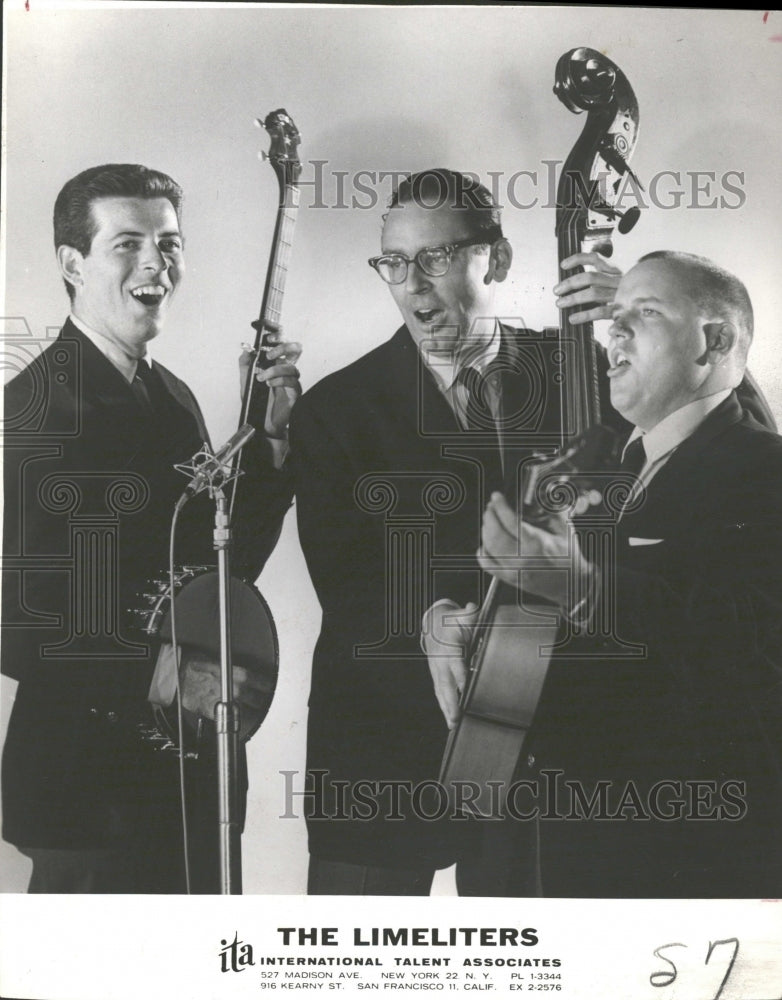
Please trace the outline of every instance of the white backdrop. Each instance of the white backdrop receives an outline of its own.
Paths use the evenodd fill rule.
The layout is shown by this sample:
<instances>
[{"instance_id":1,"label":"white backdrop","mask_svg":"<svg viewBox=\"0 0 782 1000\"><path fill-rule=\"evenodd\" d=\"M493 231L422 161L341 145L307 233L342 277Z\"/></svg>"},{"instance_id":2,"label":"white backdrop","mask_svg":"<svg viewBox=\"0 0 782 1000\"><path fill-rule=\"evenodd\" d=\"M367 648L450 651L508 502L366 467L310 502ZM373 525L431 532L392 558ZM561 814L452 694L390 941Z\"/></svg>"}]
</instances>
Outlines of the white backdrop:
<instances>
[{"instance_id":1,"label":"white backdrop","mask_svg":"<svg viewBox=\"0 0 782 1000\"><path fill-rule=\"evenodd\" d=\"M203 407L215 444L233 431L238 414L236 356L258 312L276 206L276 181L271 168L255 157L269 142L252 120L283 105L301 130L302 181L314 180L317 160L324 187L319 201L313 186L304 186L282 320L288 335L303 342L302 378L305 388L389 337L399 322L391 298L364 261L377 251L381 219L391 182L378 183L373 207L348 207L354 194L364 206L370 199L352 185L357 171L412 170L438 165L499 176L506 230L516 254L511 280L501 287L500 312L536 327L557 322L550 289L557 279L553 208L546 206L546 160L564 160L582 125L551 93L557 57L577 44L598 48L620 64L638 95L642 126L633 168L646 184L663 171L679 172L684 194L678 207L650 207L630 236L618 239L614 261L624 268L654 248L684 249L712 257L745 279L757 311L757 333L750 364L782 422L782 368L779 323L782 301L782 200L779 193L782 15L751 11L490 7L255 7L158 5L46 4L31 0L29 10L13 2L5 8L5 316L15 332L24 320L37 338L61 324L68 304L55 267L51 236L51 207L62 182L82 169L103 162L140 162L167 171L184 186L187 277L154 354L190 384ZM269 717L250 745L250 810L244 842L245 893L301 893L305 885L306 837L302 820L278 819L283 810L281 769L302 770L310 660L320 613L298 546L294 516L288 516L282 539L260 582L281 633L281 683ZM506 202L508 180L519 170L539 171L538 207L522 209ZM26 867L13 849L2 844L0 889L19 891L26 883ZM713 173L711 188L693 206L691 171ZM720 185L729 171L740 173L740 197ZM532 200L532 184L519 180L513 192L518 200ZM657 193L670 206L675 182L670 176ZM3 682L4 719L13 697L13 685Z\"/></svg>"}]
</instances>

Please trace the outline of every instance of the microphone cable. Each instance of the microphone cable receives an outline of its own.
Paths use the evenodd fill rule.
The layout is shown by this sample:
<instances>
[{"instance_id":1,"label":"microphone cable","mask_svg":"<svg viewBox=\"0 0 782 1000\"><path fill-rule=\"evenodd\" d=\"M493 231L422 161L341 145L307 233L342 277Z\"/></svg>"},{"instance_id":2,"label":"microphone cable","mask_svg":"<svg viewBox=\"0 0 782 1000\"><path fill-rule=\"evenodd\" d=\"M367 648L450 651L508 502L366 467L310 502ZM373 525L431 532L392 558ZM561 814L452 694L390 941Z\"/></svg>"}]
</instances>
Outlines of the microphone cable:
<instances>
[{"instance_id":1,"label":"microphone cable","mask_svg":"<svg viewBox=\"0 0 782 1000\"><path fill-rule=\"evenodd\" d=\"M175 693L177 712L177 736L179 747L179 779L183 845L183 857L185 877L186 893L191 895L191 883L186 789L184 760L185 759L183 713L180 680L180 650L178 646L176 633L175 546L176 527L181 507L176 504L172 519L169 540L169 586L170 594L171 640L173 648L175 669Z\"/></svg>"}]
</instances>

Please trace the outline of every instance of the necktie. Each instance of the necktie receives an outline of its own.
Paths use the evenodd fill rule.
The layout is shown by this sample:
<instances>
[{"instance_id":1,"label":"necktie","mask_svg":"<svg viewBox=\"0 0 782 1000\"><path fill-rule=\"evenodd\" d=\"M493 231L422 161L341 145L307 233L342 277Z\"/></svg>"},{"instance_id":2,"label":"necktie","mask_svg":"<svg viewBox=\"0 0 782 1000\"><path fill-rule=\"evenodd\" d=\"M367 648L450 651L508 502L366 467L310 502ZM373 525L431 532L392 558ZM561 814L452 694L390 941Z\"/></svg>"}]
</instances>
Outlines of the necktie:
<instances>
[{"instance_id":1,"label":"necktie","mask_svg":"<svg viewBox=\"0 0 782 1000\"><path fill-rule=\"evenodd\" d=\"M499 391L497 385L491 382L491 378L496 378L489 369L480 372L472 366L465 366L458 374L455 382L455 386L461 386L461 392L455 394L455 406L461 425L471 432L481 432L476 441L480 451L480 459L483 470L483 480L486 499L492 490L503 489L503 483L505 460L501 434L492 407L493 395Z\"/></svg>"},{"instance_id":2,"label":"necktie","mask_svg":"<svg viewBox=\"0 0 782 1000\"><path fill-rule=\"evenodd\" d=\"M621 504L620 519L624 514L625 510L628 506L632 507L634 500L643 489L639 476L646 462L646 455L642 437L637 437L625 449L620 465L620 472L636 477L627 491L627 495Z\"/></svg>"},{"instance_id":3,"label":"necktie","mask_svg":"<svg viewBox=\"0 0 782 1000\"><path fill-rule=\"evenodd\" d=\"M484 389L484 377L478 370L470 366L466 366L458 373L455 384L462 387L462 399L457 398L457 407L466 425L468 430L495 431L495 423L487 395Z\"/></svg>"},{"instance_id":4,"label":"necktie","mask_svg":"<svg viewBox=\"0 0 782 1000\"><path fill-rule=\"evenodd\" d=\"M646 462L646 455L642 437L637 437L626 447L620 465L620 470L624 473L630 474L638 477Z\"/></svg>"},{"instance_id":5,"label":"necktie","mask_svg":"<svg viewBox=\"0 0 782 1000\"><path fill-rule=\"evenodd\" d=\"M137 370L131 385L131 389L137 401L147 416L154 416L154 411L148 387L148 383L151 375L151 369L149 363L144 359L140 359L137 363Z\"/></svg>"}]
</instances>

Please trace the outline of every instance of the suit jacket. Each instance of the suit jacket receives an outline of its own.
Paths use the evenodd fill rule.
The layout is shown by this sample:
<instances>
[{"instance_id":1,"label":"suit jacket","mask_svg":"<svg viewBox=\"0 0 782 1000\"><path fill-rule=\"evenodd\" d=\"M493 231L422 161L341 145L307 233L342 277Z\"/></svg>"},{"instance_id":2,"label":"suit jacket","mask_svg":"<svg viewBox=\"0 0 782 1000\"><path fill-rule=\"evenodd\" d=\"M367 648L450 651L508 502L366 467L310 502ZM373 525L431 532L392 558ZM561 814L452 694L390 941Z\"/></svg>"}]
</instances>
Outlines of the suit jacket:
<instances>
[{"instance_id":1,"label":"suit jacket","mask_svg":"<svg viewBox=\"0 0 782 1000\"><path fill-rule=\"evenodd\" d=\"M575 640L553 659L519 776L539 783L542 893L550 896L778 897L782 885L782 438L762 427L743 411L734 394L713 412L649 483L644 503L618 520L615 555L605 567L601 613L608 613L613 633L593 641ZM599 790L591 811L584 803ZM641 648L641 656L630 655L632 643ZM576 783L581 787L582 805L577 804Z\"/></svg>"},{"instance_id":2,"label":"suit jacket","mask_svg":"<svg viewBox=\"0 0 782 1000\"><path fill-rule=\"evenodd\" d=\"M6 434L2 668L20 681L3 754L3 837L19 845L45 847L104 846L144 825L157 807L177 799L175 769L137 741L135 725L147 715L146 700L157 648L129 629L123 611L136 604L145 581L164 572L168 564L168 535L174 504L185 484L172 464L189 460L209 439L198 404L186 385L156 361L147 382L152 412L134 394L129 384L86 336L68 320L58 339L5 387ZM290 481L271 467L262 439L251 462L250 490L239 494L245 520L235 549L241 556L238 567L254 578L276 540L290 496ZM184 507L177 535L177 562L214 564L212 545L213 508L204 493Z\"/></svg>"},{"instance_id":3,"label":"suit jacket","mask_svg":"<svg viewBox=\"0 0 782 1000\"><path fill-rule=\"evenodd\" d=\"M516 452L527 452L533 443L557 444L559 401L546 374L553 342L530 332L504 329L497 370L514 447L506 449L504 470L500 465L495 432L463 432L404 326L390 340L305 393L292 414L291 435L300 540L323 613L321 630L314 655L308 733L308 822L311 852L320 858L404 867L449 865L461 850L465 824L416 820L410 805L413 787L438 776L447 731L419 643L421 616L435 599L445 596L464 602L478 599L485 582L474 556L479 544L482 512L488 494L516 477ZM401 782L396 805L377 783ZM340 791L339 781L366 800L357 804ZM421 806L430 816L438 806L432 801Z\"/></svg>"}]
</instances>

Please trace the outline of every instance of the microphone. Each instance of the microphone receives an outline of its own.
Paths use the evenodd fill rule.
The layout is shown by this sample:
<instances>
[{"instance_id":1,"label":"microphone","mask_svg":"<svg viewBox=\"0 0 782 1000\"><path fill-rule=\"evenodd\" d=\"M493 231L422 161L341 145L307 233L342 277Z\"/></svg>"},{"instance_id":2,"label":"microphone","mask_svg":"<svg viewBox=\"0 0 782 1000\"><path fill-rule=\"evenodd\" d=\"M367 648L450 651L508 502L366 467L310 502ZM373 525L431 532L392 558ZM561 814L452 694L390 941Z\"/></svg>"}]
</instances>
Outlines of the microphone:
<instances>
[{"instance_id":1,"label":"microphone","mask_svg":"<svg viewBox=\"0 0 782 1000\"><path fill-rule=\"evenodd\" d=\"M213 456L200 451L194 458L190 466L184 467L178 467L181 471L195 472L177 503L178 508L182 506L190 499L211 485L216 476L222 476L224 483L231 471L224 468L251 438L255 433L255 429L251 424L247 423L240 427ZM200 466L195 464L201 458Z\"/></svg>"}]
</instances>

